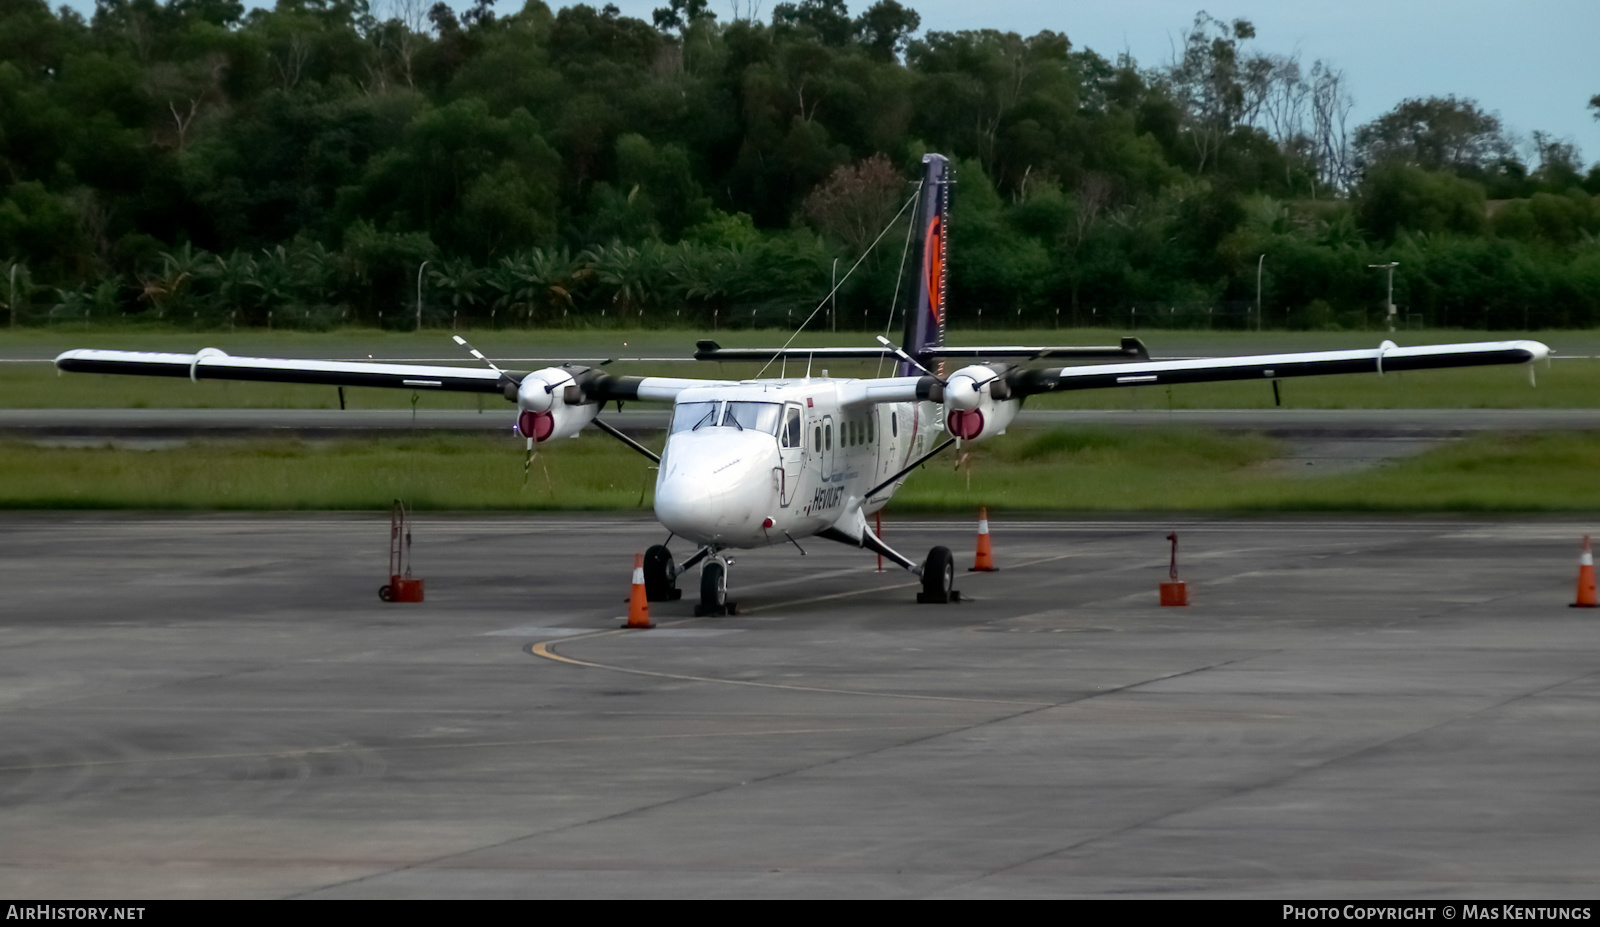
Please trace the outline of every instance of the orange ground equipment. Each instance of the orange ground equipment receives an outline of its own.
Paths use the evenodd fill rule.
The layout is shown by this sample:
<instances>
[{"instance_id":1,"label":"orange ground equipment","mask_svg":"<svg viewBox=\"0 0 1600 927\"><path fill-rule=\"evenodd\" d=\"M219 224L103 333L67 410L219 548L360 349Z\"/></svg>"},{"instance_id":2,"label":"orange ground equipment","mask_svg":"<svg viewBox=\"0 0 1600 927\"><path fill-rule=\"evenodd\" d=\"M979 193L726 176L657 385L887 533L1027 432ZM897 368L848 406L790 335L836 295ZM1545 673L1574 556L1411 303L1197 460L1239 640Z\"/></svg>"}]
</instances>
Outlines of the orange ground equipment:
<instances>
[{"instance_id":1,"label":"orange ground equipment","mask_svg":"<svg viewBox=\"0 0 1600 927\"><path fill-rule=\"evenodd\" d=\"M390 582L379 589L379 598L386 602L417 603L424 601L424 583L422 579L412 577L410 570L410 550L412 538L407 521L407 512L402 502L396 498L392 507L389 558Z\"/></svg>"},{"instance_id":2,"label":"orange ground equipment","mask_svg":"<svg viewBox=\"0 0 1600 927\"><path fill-rule=\"evenodd\" d=\"M1178 538L1175 531L1166 537L1171 543L1171 558L1169 570L1171 581L1160 584L1160 606L1188 606L1186 584L1178 580L1177 555Z\"/></svg>"},{"instance_id":3,"label":"orange ground equipment","mask_svg":"<svg viewBox=\"0 0 1600 927\"><path fill-rule=\"evenodd\" d=\"M627 622L623 627L629 629L654 629L655 625L650 619L644 577L642 554L636 554Z\"/></svg>"},{"instance_id":4,"label":"orange ground equipment","mask_svg":"<svg viewBox=\"0 0 1600 927\"><path fill-rule=\"evenodd\" d=\"M992 553L989 528L986 507L981 507L978 531L975 564L968 572L993 572L999 570L994 564Z\"/></svg>"},{"instance_id":5,"label":"orange ground equipment","mask_svg":"<svg viewBox=\"0 0 1600 927\"><path fill-rule=\"evenodd\" d=\"M1596 584L1590 536L1584 535L1578 579L1576 601L1569 607L1582 608L1597 608Z\"/></svg>"}]
</instances>

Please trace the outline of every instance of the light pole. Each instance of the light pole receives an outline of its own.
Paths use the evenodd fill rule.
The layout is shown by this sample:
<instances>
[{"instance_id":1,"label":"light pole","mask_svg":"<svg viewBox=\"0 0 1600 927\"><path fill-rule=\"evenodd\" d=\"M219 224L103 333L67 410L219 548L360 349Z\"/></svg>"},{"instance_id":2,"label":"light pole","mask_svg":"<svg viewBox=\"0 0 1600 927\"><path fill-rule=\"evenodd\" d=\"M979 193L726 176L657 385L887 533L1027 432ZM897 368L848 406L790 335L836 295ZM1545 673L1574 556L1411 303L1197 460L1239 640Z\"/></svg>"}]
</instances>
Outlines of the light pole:
<instances>
[{"instance_id":1,"label":"light pole","mask_svg":"<svg viewBox=\"0 0 1600 927\"><path fill-rule=\"evenodd\" d=\"M1385 264L1373 264L1367 266L1374 269L1387 269L1388 273L1387 298L1387 326L1390 333L1394 332L1396 311L1392 293L1393 269L1398 266L1400 262L1389 262Z\"/></svg>"},{"instance_id":2,"label":"light pole","mask_svg":"<svg viewBox=\"0 0 1600 927\"><path fill-rule=\"evenodd\" d=\"M420 264L417 279L417 297L416 320L416 330L420 332L422 325L422 288L423 270L429 262L425 260Z\"/></svg>"},{"instance_id":3,"label":"light pole","mask_svg":"<svg viewBox=\"0 0 1600 927\"><path fill-rule=\"evenodd\" d=\"M1258 282L1257 305L1257 332L1261 331L1262 325L1262 272L1265 254L1263 252L1258 261Z\"/></svg>"},{"instance_id":4,"label":"light pole","mask_svg":"<svg viewBox=\"0 0 1600 927\"><path fill-rule=\"evenodd\" d=\"M837 328L836 301L837 275L837 269L838 257L833 260L832 271L833 282L830 292L830 327L831 331L836 332Z\"/></svg>"}]
</instances>

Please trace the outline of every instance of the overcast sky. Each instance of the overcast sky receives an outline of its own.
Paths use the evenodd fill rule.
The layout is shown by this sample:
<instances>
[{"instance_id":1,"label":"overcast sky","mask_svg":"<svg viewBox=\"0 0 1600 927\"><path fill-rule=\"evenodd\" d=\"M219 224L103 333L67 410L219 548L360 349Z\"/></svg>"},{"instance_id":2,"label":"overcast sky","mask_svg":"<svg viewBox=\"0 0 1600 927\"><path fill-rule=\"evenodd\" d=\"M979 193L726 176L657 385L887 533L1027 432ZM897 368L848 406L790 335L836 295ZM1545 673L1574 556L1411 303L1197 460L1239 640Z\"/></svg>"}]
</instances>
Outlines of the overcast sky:
<instances>
[{"instance_id":1,"label":"overcast sky","mask_svg":"<svg viewBox=\"0 0 1600 927\"><path fill-rule=\"evenodd\" d=\"M1109 58L1126 49L1146 68L1167 61L1178 35L1202 8L1221 19L1249 18L1257 27L1256 47L1274 53L1300 52L1306 65L1319 57L1344 70L1355 102L1350 128L1377 117L1406 97L1454 94L1475 99L1487 110L1499 113L1507 129L1525 136L1538 129L1576 141L1588 163L1600 158L1600 127L1586 107L1590 97L1600 92L1600 0L1255 0L997 0L981 4L967 0L901 0L921 14L923 31L993 28L1029 35L1046 28L1066 34L1076 48L1088 47ZM654 8L667 5L667 0L613 0L625 14L649 21ZM733 0L712 0L712 8L724 21L733 14ZM503 14L519 10L522 0L500 0L496 7ZM760 17L769 20L773 0L755 0ZM870 0L848 0L853 15L870 6ZM73 7L92 11L94 0L70 0ZM448 0L459 10L471 5L470 0ZM371 0L375 12L383 12L386 0ZM738 0L742 10L752 1Z\"/></svg>"},{"instance_id":2,"label":"overcast sky","mask_svg":"<svg viewBox=\"0 0 1600 927\"><path fill-rule=\"evenodd\" d=\"M1344 70L1355 102L1350 128L1379 116L1406 97L1453 94L1478 100L1485 109L1498 112L1508 128L1526 135L1538 129L1576 140L1588 162L1600 159L1600 127L1586 107L1590 97L1600 92L1600 0L1269 0L998 0L982 4L966 0L900 0L921 15L923 31L993 28L1030 35L1045 28L1066 34L1076 48L1090 48L1109 58L1128 49L1144 68L1167 61L1177 37L1201 8L1220 19L1249 18L1257 27L1256 47L1274 53L1300 52L1306 65L1319 57ZM627 14L645 19L666 0L612 0ZM724 20L733 13L731 0L712 0L712 9ZM870 0L850 0L853 15L870 5ZM771 0L759 6L763 19L770 19ZM499 0L502 11L520 0Z\"/></svg>"}]
</instances>

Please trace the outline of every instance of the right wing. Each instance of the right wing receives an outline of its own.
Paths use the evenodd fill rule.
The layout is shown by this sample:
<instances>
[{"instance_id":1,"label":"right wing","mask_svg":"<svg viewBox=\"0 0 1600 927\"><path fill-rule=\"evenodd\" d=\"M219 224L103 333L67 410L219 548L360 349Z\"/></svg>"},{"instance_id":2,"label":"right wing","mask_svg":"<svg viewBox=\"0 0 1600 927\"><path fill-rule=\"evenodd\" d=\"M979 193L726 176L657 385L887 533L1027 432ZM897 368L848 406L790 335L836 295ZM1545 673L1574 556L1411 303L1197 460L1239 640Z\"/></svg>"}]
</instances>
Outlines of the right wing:
<instances>
[{"instance_id":1,"label":"right wing","mask_svg":"<svg viewBox=\"0 0 1600 927\"><path fill-rule=\"evenodd\" d=\"M83 349L68 350L56 358L57 368L69 372L188 378L196 382L203 379L428 390L498 394L513 401L526 374L501 372L476 367L231 356L217 348L205 348L194 354L161 353ZM608 376L597 368L571 367L538 372L549 383L576 390L571 402L627 400L672 401L681 389L725 383L720 380L658 377Z\"/></svg>"},{"instance_id":2,"label":"right wing","mask_svg":"<svg viewBox=\"0 0 1600 927\"><path fill-rule=\"evenodd\" d=\"M196 382L205 379L461 391L501 394L510 378L484 368L321 360L307 360L232 356L214 348L205 348L195 354L156 353L86 349L69 350L56 357L57 368L70 372L173 377L186 377Z\"/></svg>"}]
</instances>

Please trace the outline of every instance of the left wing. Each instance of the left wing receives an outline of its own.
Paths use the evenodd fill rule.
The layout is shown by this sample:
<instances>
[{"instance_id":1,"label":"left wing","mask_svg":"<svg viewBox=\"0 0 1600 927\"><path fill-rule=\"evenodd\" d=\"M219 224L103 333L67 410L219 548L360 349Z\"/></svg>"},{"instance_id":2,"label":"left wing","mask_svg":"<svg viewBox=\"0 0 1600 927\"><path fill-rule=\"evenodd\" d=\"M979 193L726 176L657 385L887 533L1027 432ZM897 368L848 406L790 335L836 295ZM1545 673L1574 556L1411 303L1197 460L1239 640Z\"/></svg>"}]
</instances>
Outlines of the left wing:
<instances>
[{"instance_id":1,"label":"left wing","mask_svg":"<svg viewBox=\"0 0 1600 927\"><path fill-rule=\"evenodd\" d=\"M1252 379L1274 379L1318 375L1392 372L1474 366L1529 363L1548 358L1551 350L1539 341L1523 340L1515 341L1449 344L1402 348L1389 341L1371 349L1157 361L1012 371L1004 378L1013 395L1020 396L1056 391Z\"/></svg>"}]
</instances>

